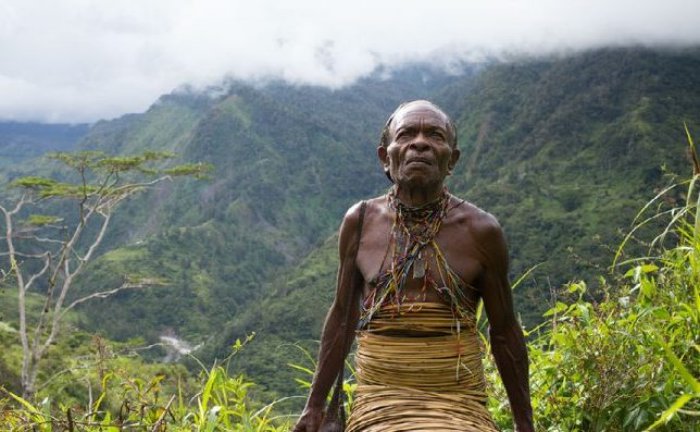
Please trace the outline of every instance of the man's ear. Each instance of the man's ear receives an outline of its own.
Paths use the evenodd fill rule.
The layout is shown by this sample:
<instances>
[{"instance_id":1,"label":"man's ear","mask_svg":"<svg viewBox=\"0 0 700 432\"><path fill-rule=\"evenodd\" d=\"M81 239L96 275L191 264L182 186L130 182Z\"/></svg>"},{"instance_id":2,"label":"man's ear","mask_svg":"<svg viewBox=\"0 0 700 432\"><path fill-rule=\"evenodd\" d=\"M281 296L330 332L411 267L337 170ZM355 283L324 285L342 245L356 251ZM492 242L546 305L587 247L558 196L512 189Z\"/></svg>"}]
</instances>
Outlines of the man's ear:
<instances>
[{"instance_id":1,"label":"man's ear","mask_svg":"<svg viewBox=\"0 0 700 432\"><path fill-rule=\"evenodd\" d=\"M382 165L385 170L388 170L389 166L389 160L387 150L387 148L383 146L379 146L378 148L377 146L377 155Z\"/></svg>"},{"instance_id":2,"label":"man's ear","mask_svg":"<svg viewBox=\"0 0 700 432\"><path fill-rule=\"evenodd\" d=\"M393 179L391 178L390 171L390 163L388 155L387 148L380 145L377 149L377 155L383 168L385 174L388 179L393 183Z\"/></svg>"},{"instance_id":3,"label":"man's ear","mask_svg":"<svg viewBox=\"0 0 700 432\"><path fill-rule=\"evenodd\" d=\"M459 159L461 153L459 149L455 148L454 148L451 155L450 160L448 164L448 170L451 175L452 171L456 165L456 164Z\"/></svg>"}]
</instances>

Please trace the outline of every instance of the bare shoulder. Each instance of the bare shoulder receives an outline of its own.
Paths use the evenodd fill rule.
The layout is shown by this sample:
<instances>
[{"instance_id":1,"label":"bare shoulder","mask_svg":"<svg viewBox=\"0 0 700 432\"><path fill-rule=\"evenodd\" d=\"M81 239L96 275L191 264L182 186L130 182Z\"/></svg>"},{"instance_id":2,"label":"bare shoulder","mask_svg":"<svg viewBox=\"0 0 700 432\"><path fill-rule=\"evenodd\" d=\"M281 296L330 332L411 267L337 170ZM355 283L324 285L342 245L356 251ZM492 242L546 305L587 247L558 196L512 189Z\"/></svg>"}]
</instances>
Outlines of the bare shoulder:
<instances>
[{"instance_id":1,"label":"bare shoulder","mask_svg":"<svg viewBox=\"0 0 700 432\"><path fill-rule=\"evenodd\" d=\"M386 196L380 196L368 200L360 201L352 205L346 212L344 216L342 225L345 226L349 229L353 230L357 228L359 224L362 210L363 203L365 206L365 215L386 212Z\"/></svg>"},{"instance_id":2,"label":"bare shoulder","mask_svg":"<svg viewBox=\"0 0 700 432\"><path fill-rule=\"evenodd\" d=\"M451 220L455 223L467 229L472 235L478 239L488 238L494 236L502 235L502 228L495 216L488 212L467 201L454 197L452 199L455 203L451 204L451 208L448 213Z\"/></svg>"},{"instance_id":3,"label":"bare shoulder","mask_svg":"<svg viewBox=\"0 0 700 432\"><path fill-rule=\"evenodd\" d=\"M467 233L473 242L473 246L480 252L484 264L503 263L507 263L508 255L506 242L502 227L495 216L471 203L457 198L452 198L456 203L452 210L448 213L450 218L458 225L460 230Z\"/></svg>"},{"instance_id":4,"label":"bare shoulder","mask_svg":"<svg viewBox=\"0 0 700 432\"><path fill-rule=\"evenodd\" d=\"M361 218L364 218L365 222L368 218L373 218L386 212L386 196L380 196L367 200L358 202L352 205L345 213L340 229L339 236L339 245L341 253L346 252L346 247L350 245L360 229ZM365 207L364 211L364 215L362 215L363 202Z\"/></svg>"},{"instance_id":5,"label":"bare shoulder","mask_svg":"<svg viewBox=\"0 0 700 432\"><path fill-rule=\"evenodd\" d=\"M343 243L344 237L347 237L349 235L353 235L358 230L362 204L362 200L352 205L346 212L343 218L340 228L339 233L341 246Z\"/></svg>"},{"instance_id":6,"label":"bare shoulder","mask_svg":"<svg viewBox=\"0 0 700 432\"><path fill-rule=\"evenodd\" d=\"M350 227L359 223L359 219L362 205L362 201L359 201L351 206L346 212L343 218L342 226L344 227L346 226Z\"/></svg>"},{"instance_id":7,"label":"bare shoulder","mask_svg":"<svg viewBox=\"0 0 700 432\"><path fill-rule=\"evenodd\" d=\"M370 219L387 214L388 209L386 196L382 195L377 197L362 201L356 203L348 209L344 217L343 224L346 224L350 227L357 227L359 224L362 204L365 204L365 217Z\"/></svg>"}]
</instances>

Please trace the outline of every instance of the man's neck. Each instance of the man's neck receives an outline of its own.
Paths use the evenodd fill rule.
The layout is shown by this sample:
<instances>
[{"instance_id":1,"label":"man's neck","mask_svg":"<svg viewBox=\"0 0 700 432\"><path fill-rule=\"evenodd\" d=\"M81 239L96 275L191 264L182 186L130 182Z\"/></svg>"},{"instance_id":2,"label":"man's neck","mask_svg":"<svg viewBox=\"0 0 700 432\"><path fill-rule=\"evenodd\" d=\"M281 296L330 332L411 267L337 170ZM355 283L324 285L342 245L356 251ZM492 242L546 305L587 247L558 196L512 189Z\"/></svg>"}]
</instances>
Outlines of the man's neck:
<instances>
[{"instance_id":1,"label":"man's neck","mask_svg":"<svg viewBox=\"0 0 700 432\"><path fill-rule=\"evenodd\" d=\"M396 196L400 202L407 206L416 208L421 207L436 201L442 196L444 189L444 185L440 184L432 186L417 188L398 185L396 186L397 190Z\"/></svg>"}]
</instances>

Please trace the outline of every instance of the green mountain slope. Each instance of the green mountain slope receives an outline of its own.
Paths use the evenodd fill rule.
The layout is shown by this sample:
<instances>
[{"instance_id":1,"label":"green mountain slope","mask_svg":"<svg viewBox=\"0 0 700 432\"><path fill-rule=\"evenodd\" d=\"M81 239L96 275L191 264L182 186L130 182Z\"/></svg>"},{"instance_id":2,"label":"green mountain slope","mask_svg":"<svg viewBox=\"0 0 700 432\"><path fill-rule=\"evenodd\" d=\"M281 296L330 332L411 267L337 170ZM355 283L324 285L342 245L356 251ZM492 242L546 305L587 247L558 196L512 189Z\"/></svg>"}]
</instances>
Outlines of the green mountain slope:
<instances>
[{"instance_id":1,"label":"green mountain slope","mask_svg":"<svg viewBox=\"0 0 700 432\"><path fill-rule=\"evenodd\" d=\"M530 283L519 298L524 311L542 311L542 301L549 297L550 288L572 279L596 275L611 262L609 248L615 247L620 239L619 230L628 227L641 203L653 196L657 188L665 183L664 171L687 174L689 169L685 153L684 121L693 130L700 130L700 76L695 72L700 65L698 52L659 53L642 50L602 50L558 61L498 66L483 74L474 86L474 91L461 101L463 107L458 118L464 157L452 182L454 190L497 215L507 231L513 259L512 272L518 275L537 263L542 263L535 281Z\"/></svg>"},{"instance_id":2,"label":"green mountain slope","mask_svg":"<svg viewBox=\"0 0 700 432\"><path fill-rule=\"evenodd\" d=\"M257 86L233 81L203 94L186 89L163 97L145 113L95 124L80 146L126 154L150 149L176 151L182 160L209 162L216 168L207 183L188 181L169 185L133 201L120 211L102 254L82 280L75 294L112 288L128 273L167 277L168 286L122 293L81 308L81 325L120 340L139 336L154 342L162 333L173 333L203 347L198 354L205 362L228 355L230 343L255 330L257 339L233 362L267 389L288 394L296 391L288 361L304 361L292 342L312 349L333 294L336 261L334 233L346 208L358 200L382 193L388 185L376 160L375 149L384 120L400 101L421 97L431 99L444 106L457 122L463 158L449 181L450 191L494 213L505 227L511 248L513 276L540 262L536 275L516 291L516 300L527 324L533 324L551 299L550 289L565 281L599 274L610 261L610 250L639 207L665 180L663 171L685 172L683 121L694 131L700 130L700 51L660 52L638 49L618 49L591 52L563 58L494 65L452 77L418 65L396 72L388 79L381 73L341 90L273 83Z\"/></svg>"},{"instance_id":3,"label":"green mountain slope","mask_svg":"<svg viewBox=\"0 0 700 432\"><path fill-rule=\"evenodd\" d=\"M700 79L691 72L700 66L699 53L660 53L638 50L613 50L595 52L561 60L495 66L482 73L475 82L456 82L435 94L435 100L452 109L458 123L463 157L450 183L451 192L475 202L496 215L502 221L510 242L514 277L537 263L542 263L536 272L516 293L516 302L527 324L534 325L551 300L551 291L567 280L603 275L612 258L611 251L639 208L665 180L664 171L687 173L683 121L696 131L700 126ZM231 342L255 330L256 342L236 360L238 366L255 376L258 382L287 394L296 392L291 377L300 375L287 366L288 361L304 363L304 356L287 344L294 342L313 350L326 311L332 299L335 276L335 239L331 237L296 268L280 275L268 286L269 296L235 317L228 327L204 352L209 356L224 357ZM472 89L460 98L455 97L455 88Z\"/></svg>"},{"instance_id":4,"label":"green mountain slope","mask_svg":"<svg viewBox=\"0 0 700 432\"><path fill-rule=\"evenodd\" d=\"M152 340L167 330L198 340L221 328L221 324L247 308L264 294L266 286L279 274L296 265L335 230L345 209L359 197L371 195L387 183L374 157L377 138L387 112L405 98L426 97L453 78L433 73L431 82L415 76L426 71L408 70L401 78L388 81L372 77L350 88L335 91L313 87L294 87L276 82L261 88L234 82L228 84L226 93L212 97L188 93L164 98L144 115L103 123L84 143L91 148L160 149L178 127L180 144L165 148L178 150L184 160L209 162L216 168L208 184L193 181L159 191L135 201L124 211L110 242L124 247L105 253L81 284L83 292L113 285L126 273L156 274L172 281L168 287L124 294L114 299L95 302L85 310L85 326L103 331L113 338L127 338L139 334ZM179 124L178 112L185 103L195 106ZM152 133L154 138L144 139L144 133ZM161 120L171 114L170 121Z\"/></svg>"}]
</instances>

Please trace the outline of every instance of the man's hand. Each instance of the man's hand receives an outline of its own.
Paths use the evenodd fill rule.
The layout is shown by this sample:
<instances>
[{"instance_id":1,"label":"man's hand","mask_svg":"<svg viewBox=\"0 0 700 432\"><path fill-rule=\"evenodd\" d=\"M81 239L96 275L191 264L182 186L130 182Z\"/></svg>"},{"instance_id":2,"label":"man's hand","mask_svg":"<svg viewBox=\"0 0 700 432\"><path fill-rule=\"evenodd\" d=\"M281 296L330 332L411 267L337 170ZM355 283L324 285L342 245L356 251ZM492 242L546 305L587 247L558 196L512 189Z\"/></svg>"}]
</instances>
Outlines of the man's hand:
<instances>
[{"instance_id":1,"label":"man's hand","mask_svg":"<svg viewBox=\"0 0 700 432\"><path fill-rule=\"evenodd\" d=\"M323 408L309 408L305 408L293 429L292 428L292 432L316 432L319 430L324 414Z\"/></svg>"}]
</instances>

